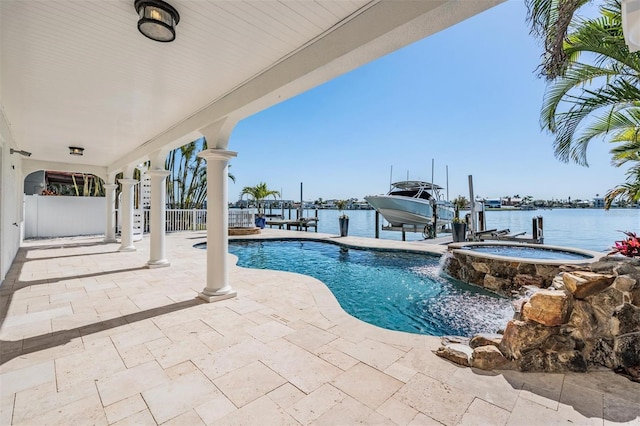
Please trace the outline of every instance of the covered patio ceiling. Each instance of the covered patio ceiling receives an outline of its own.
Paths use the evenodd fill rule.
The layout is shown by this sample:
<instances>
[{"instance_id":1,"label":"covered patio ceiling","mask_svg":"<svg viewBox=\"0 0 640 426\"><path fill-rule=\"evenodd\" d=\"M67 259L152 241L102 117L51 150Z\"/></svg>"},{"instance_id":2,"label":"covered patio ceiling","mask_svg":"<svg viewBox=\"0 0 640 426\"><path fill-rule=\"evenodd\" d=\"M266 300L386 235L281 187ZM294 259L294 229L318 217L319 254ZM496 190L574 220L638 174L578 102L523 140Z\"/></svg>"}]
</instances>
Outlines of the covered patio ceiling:
<instances>
[{"instance_id":1,"label":"covered patio ceiling","mask_svg":"<svg viewBox=\"0 0 640 426\"><path fill-rule=\"evenodd\" d=\"M33 153L25 162L32 168L47 164L61 170L73 170L82 165L96 166L102 175L114 173L163 147L177 147L199 136L199 129L226 117L236 121L302 92L363 64L459 22L497 4L503 0L454 0L390 1L351 0L228 1L174 0L168 1L180 14L176 41L169 43L157 43L139 34L133 0L80 1L76 0L1 0L0 5L1 73L0 95L2 109L18 148ZM68 146L84 147L84 156L70 156Z\"/></svg>"}]
</instances>

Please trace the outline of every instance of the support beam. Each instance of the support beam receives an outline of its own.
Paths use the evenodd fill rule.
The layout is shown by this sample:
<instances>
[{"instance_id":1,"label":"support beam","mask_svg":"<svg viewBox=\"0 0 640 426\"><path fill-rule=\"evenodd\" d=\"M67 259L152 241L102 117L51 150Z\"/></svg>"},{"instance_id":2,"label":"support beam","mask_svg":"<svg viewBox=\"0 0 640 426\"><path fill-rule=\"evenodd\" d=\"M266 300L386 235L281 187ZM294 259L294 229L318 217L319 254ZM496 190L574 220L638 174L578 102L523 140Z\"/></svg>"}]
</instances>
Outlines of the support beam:
<instances>
[{"instance_id":1,"label":"support beam","mask_svg":"<svg viewBox=\"0 0 640 426\"><path fill-rule=\"evenodd\" d=\"M150 258L147 264L149 268L165 267L170 266L170 262L166 259L165 246L166 212L165 208L166 200L166 177L171 173L166 170L153 169L147 172L151 179L151 195L150 218Z\"/></svg>"},{"instance_id":2,"label":"support beam","mask_svg":"<svg viewBox=\"0 0 640 426\"><path fill-rule=\"evenodd\" d=\"M118 250L125 252L136 251L136 248L133 244L133 219L134 187L138 182L137 180L129 178L130 179L120 179L119 181L122 186L122 202L121 211L122 213L121 246Z\"/></svg>"},{"instance_id":3,"label":"support beam","mask_svg":"<svg viewBox=\"0 0 640 426\"><path fill-rule=\"evenodd\" d=\"M105 236L104 243L113 243L117 242L115 232L115 212L116 190L118 186L117 184L104 184L105 192L106 217L105 230Z\"/></svg>"},{"instance_id":4,"label":"support beam","mask_svg":"<svg viewBox=\"0 0 640 426\"><path fill-rule=\"evenodd\" d=\"M198 156L207 160L207 269L206 286L198 296L208 302L213 302L235 297L237 293L229 284L227 259L228 253L228 161L238 153L221 149L208 149L199 153Z\"/></svg>"}]
</instances>

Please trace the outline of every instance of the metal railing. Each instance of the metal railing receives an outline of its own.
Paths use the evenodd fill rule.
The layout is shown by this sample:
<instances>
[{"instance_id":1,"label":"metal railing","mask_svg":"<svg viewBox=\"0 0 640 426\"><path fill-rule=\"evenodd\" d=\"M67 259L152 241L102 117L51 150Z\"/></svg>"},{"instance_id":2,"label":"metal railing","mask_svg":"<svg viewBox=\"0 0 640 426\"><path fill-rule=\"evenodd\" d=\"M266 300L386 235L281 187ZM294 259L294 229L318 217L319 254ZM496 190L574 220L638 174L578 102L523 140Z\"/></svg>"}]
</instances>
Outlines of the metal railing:
<instances>
[{"instance_id":1,"label":"metal railing","mask_svg":"<svg viewBox=\"0 0 640 426\"><path fill-rule=\"evenodd\" d=\"M229 210L229 228L240 228L255 227L255 213L251 211L242 211Z\"/></svg>"},{"instance_id":2,"label":"metal railing","mask_svg":"<svg viewBox=\"0 0 640 426\"><path fill-rule=\"evenodd\" d=\"M206 230L206 225L207 211L204 209L166 209L166 226L165 228L167 232L182 231L195 231ZM255 213L250 211L229 211L229 215L228 224L229 228L247 227L251 227L255 226ZM149 233L150 214L150 210L144 210L144 232Z\"/></svg>"}]
</instances>

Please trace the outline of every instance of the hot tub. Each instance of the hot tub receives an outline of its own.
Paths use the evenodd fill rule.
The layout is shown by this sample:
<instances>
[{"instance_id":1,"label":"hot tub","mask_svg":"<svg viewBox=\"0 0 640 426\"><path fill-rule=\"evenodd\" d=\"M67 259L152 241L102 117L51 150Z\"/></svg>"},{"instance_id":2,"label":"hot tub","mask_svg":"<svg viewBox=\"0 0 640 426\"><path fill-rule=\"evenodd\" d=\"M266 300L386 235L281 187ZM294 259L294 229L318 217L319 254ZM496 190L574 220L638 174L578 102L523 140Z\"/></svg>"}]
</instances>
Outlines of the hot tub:
<instances>
[{"instance_id":1,"label":"hot tub","mask_svg":"<svg viewBox=\"0 0 640 426\"><path fill-rule=\"evenodd\" d=\"M510 295L521 291L523 287L530 286L545 288L550 286L554 278L560 271L562 265L580 265L597 261L606 254L587 250L556 246L507 242L465 242L449 244L443 270L452 277L468 283L474 284L505 295Z\"/></svg>"}]
</instances>

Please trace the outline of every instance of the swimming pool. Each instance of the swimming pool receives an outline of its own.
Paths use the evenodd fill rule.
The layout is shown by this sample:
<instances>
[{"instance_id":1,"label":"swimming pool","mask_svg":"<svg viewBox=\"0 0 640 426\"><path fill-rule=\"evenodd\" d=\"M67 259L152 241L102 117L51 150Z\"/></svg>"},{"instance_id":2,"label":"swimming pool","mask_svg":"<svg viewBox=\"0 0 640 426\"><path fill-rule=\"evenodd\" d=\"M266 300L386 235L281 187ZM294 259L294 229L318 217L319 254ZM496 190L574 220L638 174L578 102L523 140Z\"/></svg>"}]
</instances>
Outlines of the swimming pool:
<instances>
[{"instance_id":1,"label":"swimming pool","mask_svg":"<svg viewBox=\"0 0 640 426\"><path fill-rule=\"evenodd\" d=\"M514 314L510 300L474 286L440 276L439 258L422 254L403 252L380 251L348 248L334 244L314 241L264 241L229 241L229 251L238 257L238 266L252 268L278 270L301 273L318 279L327 285L345 311L360 320L388 329L430 335L459 335L468 336L482 332L494 332L503 327Z\"/></svg>"}]
</instances>

